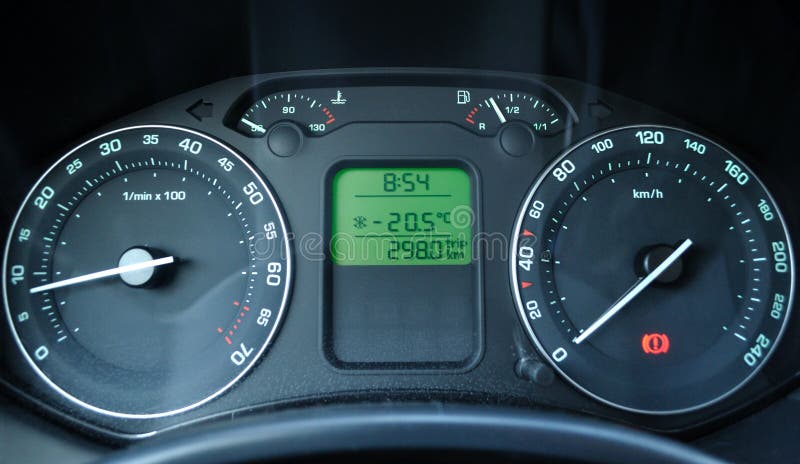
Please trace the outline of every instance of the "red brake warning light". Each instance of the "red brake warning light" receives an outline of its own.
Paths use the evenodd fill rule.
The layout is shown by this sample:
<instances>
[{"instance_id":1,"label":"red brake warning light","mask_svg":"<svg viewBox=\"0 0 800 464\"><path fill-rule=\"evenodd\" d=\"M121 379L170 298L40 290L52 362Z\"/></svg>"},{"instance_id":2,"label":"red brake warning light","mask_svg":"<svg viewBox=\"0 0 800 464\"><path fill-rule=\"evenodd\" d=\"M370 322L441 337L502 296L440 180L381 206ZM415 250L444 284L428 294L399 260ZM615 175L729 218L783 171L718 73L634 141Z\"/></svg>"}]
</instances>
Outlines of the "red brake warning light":
<instances>
[{"instance_id":1,"label":"red brake warning light","mask_svg":"<svg viewBox=\"0 0 800 464\"><path fill-rule=\"evenodd\" d=\"M656 355L661 354L665 354L669 351L670 345L669 337L665 334L659 334L655 333L653 334L644 334L641 341L641 345L644 353Z\"/></svg>"}]
</instances>

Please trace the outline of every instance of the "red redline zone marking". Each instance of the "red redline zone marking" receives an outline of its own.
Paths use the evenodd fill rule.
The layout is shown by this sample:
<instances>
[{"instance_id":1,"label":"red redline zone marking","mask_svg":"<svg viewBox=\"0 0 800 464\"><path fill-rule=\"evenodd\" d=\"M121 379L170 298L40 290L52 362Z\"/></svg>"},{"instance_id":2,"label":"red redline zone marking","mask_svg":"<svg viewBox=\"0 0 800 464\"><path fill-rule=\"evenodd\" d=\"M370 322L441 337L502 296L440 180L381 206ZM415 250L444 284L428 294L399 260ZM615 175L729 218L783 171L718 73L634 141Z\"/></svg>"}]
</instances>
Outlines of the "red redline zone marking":
<instances>
[{"instance_id":1,"label":"red redline zone marking","mask_svg":"<svg viewBox=\"0 0 800 464\"><path fill-rule=\"evenodd\" d=\"M335 120L330 110L326 107L324 107L323 109L322 107L322 112L329 118L325 123L326 125L329 124L333 123Z\"/></svg>"},{"instance_id":2,"label":"red redline zone marking","mask_svg":"<svg viewBox=\"0 0 800 464\"><path fill-rule=\"evenodd\" d=\"M473 119L474 115L480 110L476 107L473 107L473 108L466 117L465 120L469 123L473 125L476 123Z\"/></svg>"},{"instance_id":3,"label":"red redline zone marking","mask_svg":"<svg viewBox=\"0 0 800 464\"><path fill-rule=\"evenodd\" d=\"M243 311L239 312L239 316L236 320L236 324L232 324L232 331L230 328L227 332L227 335L224 336L224 339L228 345L232 345L233 343L230 337L234 335L236 330L238 330L239 326L246 313L250 311L250 307L246 306L242 306ZM216 329L219 334L223 334L225 331L221 326ZM237 307L240 306L240 302L234 300L233 305Z\"/></svg>"}]
</instances>

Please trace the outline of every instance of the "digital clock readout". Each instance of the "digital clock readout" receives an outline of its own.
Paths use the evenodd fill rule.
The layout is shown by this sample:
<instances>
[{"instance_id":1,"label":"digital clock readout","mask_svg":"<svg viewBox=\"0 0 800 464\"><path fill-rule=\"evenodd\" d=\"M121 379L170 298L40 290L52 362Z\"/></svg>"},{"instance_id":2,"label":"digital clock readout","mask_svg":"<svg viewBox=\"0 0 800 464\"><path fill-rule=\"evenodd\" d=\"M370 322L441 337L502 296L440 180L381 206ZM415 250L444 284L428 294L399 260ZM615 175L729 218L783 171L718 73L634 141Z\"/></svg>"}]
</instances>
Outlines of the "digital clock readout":
<instances>
[{"instance_id":1,"label":"digital clock readout","mask_svg":"<svg viewBox=\"0 0 800 464\"><path fill-rule=\"evenodd\" d=\"M458 168L438 168L346 168L337 173L332 184L332 220L331 255L334 263L340 265L463 265L471 263L472 229L474 218L471 197L471 182L467 173Z\"/></svg>"}]
</instances>

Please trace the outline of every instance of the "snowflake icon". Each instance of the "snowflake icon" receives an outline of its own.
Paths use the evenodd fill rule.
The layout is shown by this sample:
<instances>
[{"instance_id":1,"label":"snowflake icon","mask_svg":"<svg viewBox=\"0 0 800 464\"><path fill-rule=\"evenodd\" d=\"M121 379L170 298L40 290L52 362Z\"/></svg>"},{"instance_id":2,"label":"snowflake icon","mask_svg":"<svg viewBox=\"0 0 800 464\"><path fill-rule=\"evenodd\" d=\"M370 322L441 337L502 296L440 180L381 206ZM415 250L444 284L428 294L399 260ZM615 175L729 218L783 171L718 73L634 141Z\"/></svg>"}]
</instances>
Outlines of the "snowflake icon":
<instances>
[{"instance_id":1,"label":"snowflake icon","mask_svg":"<svg viewBox=\"0 0 800 464\"><path fill-rule=\"evenodd\" d=\"M355 228L359 229L363 229L366 227L366 223L367 219L363 216L356 216L353 220L353 224Z\"/></svg>"}]
</instances>

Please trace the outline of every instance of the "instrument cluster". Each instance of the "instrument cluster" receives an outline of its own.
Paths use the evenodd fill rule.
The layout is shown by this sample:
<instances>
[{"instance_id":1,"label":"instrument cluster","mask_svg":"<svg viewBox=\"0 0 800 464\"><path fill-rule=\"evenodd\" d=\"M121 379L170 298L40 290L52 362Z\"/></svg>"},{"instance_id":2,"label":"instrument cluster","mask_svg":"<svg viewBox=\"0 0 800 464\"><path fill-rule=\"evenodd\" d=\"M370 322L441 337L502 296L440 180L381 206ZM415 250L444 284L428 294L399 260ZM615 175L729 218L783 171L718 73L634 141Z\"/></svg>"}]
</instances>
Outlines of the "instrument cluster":
<instances>
[{"instance_id":1,"label":"instrument cluster","mask_svg":"<svg viewBox=\"0 0 800 464\"><path fill-rule=\"evenodd\" d=\"M723 422L784 388L800 369L796 361L798 326L792 313L796 280L791 230L769 183L786 181L762 177L755 153L746 153L683 120L581 82L546 76L450 70L367 69L249 76L220 82L167 100L98 129L63 154L52 153L52 166L32 185L8 231L3 261L4 334L2 385L62 420L107 436L130 439L216 417L320 402L427 401L484 403L569 410L663 432L689 434Z\"/></svg>"}]
</instances>

